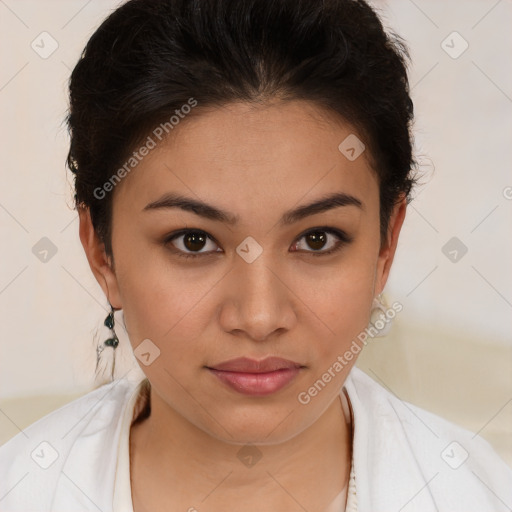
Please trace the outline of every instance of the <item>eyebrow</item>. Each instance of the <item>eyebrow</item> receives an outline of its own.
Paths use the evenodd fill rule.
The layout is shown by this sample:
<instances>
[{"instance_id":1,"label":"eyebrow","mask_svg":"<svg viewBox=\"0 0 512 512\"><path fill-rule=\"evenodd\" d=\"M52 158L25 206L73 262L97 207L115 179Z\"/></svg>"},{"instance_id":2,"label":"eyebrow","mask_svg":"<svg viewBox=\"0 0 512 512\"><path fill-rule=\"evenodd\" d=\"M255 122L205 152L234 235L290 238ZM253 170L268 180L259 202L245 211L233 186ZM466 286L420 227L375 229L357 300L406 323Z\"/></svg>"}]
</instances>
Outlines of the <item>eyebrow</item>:
<instances>
[{"instance_id":1,"label":"eyebrow","mask_svg":"<svg viewBox=\"0 0 512 512\"><path fill-rule=\"evenodd\" d=\"M201 201L188 197L172 193L166 193L160 198L146 205L142 211L153 211L163 209L168 209L177 208L194 213L199 216L212 220L221 222L232 225L238 224L239 216L233 214ZM289 210L282 215L279 224L284 226L292 224L312 215L327 211L338 207L353 206L365 210L362 201L352 195L340 192L329 194L308 204Z\"/></svg>"}]
</instances>

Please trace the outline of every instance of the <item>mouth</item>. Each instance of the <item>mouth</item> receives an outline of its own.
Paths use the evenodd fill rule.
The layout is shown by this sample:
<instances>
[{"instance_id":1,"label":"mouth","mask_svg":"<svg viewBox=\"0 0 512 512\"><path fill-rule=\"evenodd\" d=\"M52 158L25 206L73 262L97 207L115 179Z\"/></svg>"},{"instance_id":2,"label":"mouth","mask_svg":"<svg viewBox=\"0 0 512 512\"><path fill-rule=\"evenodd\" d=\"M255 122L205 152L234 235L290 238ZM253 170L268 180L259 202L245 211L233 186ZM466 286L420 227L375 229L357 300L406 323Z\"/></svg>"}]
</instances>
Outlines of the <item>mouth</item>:
<instances>
[{"instance_id":1,"label":"mouth","mask_svg":"<svg viewBox=\"0 0 512 512\"><path fill-rule=\"evenodd\" d=\"M227 361L216 365L212 367L206 367L210 372L231 389L246 395L259 396L264 396L272 394L282 389L294 379L304 367L298 363L289 360L276 357L269 357L259 361L247 358L239 358Z\"/></svg>"}]
</instances>

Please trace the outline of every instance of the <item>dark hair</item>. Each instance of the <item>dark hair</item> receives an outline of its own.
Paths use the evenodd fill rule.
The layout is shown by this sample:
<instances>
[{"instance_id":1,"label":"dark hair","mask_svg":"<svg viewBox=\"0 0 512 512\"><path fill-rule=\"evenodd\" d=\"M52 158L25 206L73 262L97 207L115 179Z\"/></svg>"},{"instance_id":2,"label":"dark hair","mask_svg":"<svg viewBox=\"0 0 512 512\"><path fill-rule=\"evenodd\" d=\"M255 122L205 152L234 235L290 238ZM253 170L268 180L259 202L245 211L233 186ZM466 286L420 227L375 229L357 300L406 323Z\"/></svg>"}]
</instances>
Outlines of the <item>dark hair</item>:
<instances>
[{"instance_id":1,"label":"dark hair","mask_svg":"<svg viewBox=\"0 0 512 512\"><path fill-rule=\"evenodd\" d=\"M130 0L111 13L90 38L70 78L70 107L67 119L71 140L67 163L75 178L75 206L89 206L93 224L108 253L112 257L111 236L112 193L99 200L94 191L103 186L156 126L165 121L192 98L199 104L188 116L198 115L202 108L216 107L235 101L255 103L270 99L311 101L353 125L370 151L372 165L379 178L381 241L385 241L391 209L404 194L408 199L415 180L411 173L416 162L412 154L411 124L413 117L406 67L408 52L401 38L393 33L386 34L376 13L363 0Z\"/></svg>"}]
</instances>

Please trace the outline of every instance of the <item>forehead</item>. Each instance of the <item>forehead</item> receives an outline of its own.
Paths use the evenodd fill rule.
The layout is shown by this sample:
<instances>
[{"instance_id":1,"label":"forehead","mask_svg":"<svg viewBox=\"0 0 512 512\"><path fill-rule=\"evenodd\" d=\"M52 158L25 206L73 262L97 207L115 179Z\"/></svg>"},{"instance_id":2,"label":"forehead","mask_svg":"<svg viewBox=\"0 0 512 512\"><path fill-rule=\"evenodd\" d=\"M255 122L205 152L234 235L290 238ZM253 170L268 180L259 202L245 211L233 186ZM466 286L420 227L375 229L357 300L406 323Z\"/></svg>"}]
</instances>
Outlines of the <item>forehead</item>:
<instances>
[{"instance_id":1,"label":"forehead","mask_svg":"<svg viewBox=\"0 0 512 512\"><path fill-rule=\"evenodd\" d=\"M290 205L330 192L341 192L366 197L365 202L378 200L378 188L376 176L369 163L368 150L362 150L364 142L351 125L308 102L295 101L258 104L235 103L206 110L198 110L188 118L184 118L163 141L155 140L156 145L115 189L116 201L140 206L139 210L165 192L176 191L207 200L232 211L254 210L259 205L267 209L283 208L283 203Z\"/></svg>"}]
</instances>

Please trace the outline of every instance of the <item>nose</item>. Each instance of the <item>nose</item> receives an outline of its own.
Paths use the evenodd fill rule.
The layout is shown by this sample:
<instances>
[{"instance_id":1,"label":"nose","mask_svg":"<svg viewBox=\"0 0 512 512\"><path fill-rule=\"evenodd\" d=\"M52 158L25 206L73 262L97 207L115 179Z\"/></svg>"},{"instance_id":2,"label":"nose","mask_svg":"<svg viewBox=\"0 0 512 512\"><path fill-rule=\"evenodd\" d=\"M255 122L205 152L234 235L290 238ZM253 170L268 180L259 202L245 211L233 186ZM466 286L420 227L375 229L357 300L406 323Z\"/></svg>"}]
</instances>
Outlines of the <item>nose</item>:
<instances>
[{"instance_id":1,"label":"nose","mask_svg":"<svg viewBox=\"0 0 512 512\"><path fill-rule=\"evenodd\" d=\"M267 340L292 329L297 321L297 302L282 268L264 251L254 262L248 263L241 258L236 258L233 268L224 284L224 289L220 317L221 327L227 332L259 342Z\"/></svg>"}]
</instances>

